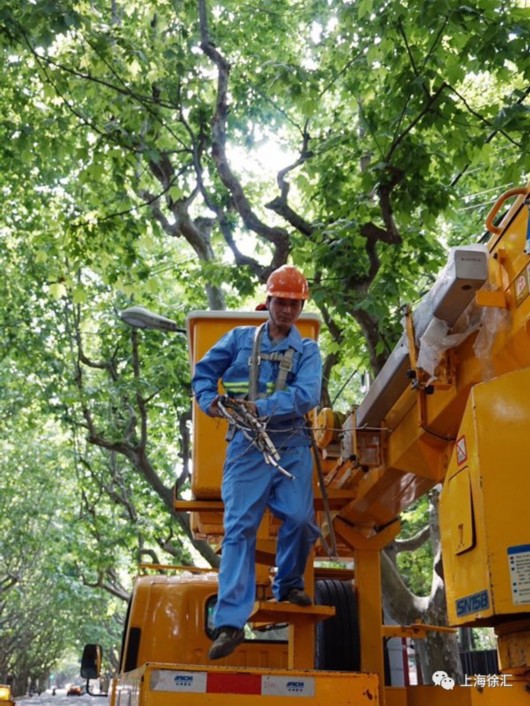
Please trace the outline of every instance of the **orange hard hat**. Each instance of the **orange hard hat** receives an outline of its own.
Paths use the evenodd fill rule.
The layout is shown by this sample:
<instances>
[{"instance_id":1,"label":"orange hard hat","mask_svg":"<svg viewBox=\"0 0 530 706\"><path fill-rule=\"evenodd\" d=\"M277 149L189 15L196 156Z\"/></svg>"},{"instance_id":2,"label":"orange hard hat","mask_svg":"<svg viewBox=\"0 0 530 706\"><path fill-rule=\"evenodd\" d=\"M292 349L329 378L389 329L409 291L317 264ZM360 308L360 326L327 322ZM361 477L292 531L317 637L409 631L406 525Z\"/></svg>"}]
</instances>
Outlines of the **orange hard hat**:
<instances>
[{"instance_id":1,"label":"orange hard hat","mask_svg":"<svg viewBox=\"0 0 530 706\"><path fill-rule=\"evenodd\" d=\"M309 289L307 280L301 272L295 267L291 265L284 265L271 273L266 284L266 295L271 296L292 299L307 300L309 296Z\"/></svg>"}]
</instances>

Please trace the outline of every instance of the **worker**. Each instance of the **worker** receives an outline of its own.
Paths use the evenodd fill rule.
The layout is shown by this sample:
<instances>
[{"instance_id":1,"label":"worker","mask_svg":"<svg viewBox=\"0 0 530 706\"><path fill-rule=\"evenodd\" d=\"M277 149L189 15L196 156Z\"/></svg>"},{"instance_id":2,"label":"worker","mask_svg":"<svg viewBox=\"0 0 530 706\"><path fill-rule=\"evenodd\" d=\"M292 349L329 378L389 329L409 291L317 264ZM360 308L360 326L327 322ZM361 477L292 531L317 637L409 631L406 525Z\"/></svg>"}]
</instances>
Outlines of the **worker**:
<instances>
[{"instance_id":1,"label":"worker","mask_svg":"<svg viewBox=\"0 0 530 706\"><path fill-rule=\"evenodd\" d=\"M202 411L213 417L222 416L217 382L221 380L228 397L241 399L248 410L266 423L266 431L280 454L280 465L293 479L267 463L262 452L254 446L242 430L229 427L227 451L223 470L222 497L224 504L224 530L217 602L214 613L215 639L209 652L210 660L230 655L244 639L244 626L250 616L255 599L255 552L257 531L267 505L282 523L277 537L276 572L272 588L275 599L303 606L311 605L311 598L304 589L303 576L307 559L319 532L314 520L311 443L305 415L320 402L322 365L318 344L312 339L302 338L295 324L309 295L307 280L295 266L285 265L270 274L266 286L266 305L268 319L261 327L243 326L232 329L215 344L196 365L192 383L195 396Z\"/></svg>"}]
</instances>

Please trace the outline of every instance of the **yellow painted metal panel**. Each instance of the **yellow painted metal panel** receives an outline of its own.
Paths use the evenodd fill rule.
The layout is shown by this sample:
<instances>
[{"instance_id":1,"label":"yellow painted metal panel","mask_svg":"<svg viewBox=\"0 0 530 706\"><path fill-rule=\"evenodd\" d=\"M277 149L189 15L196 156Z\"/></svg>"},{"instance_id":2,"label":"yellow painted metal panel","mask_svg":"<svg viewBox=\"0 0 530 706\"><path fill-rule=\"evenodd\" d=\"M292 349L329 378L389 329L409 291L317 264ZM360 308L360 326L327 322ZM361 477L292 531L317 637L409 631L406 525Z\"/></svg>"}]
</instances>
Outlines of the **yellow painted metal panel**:
<instances>
[{"instance_id":1,"label":"yellow painted metal panel","mask_svg":"<svg viewBox=\"0 0 530 706\"><path fill-rule=\"evenodd\" d=\"M530 609L530 526L528 514L528 469L530 454L530 406L527 399L530 386L530 367L500 376L473 388L458 436L440 502L440 521L442 536L450 535L462 520L462 504L456 501L450 487L465 466L470 477L475 542L469 550L459 554L454 542L443 546L443 555L449 617L452 624L469 624L482 621L486 616L494 616L494 624L502 622L505 617L528 613Z\"/></svg>"},{"instance_id":2,"label":"yellow painted metal panel","mask_svg":"<svg viewBox=\"0 0 530 706\"><path fill-rule=\"evenodd\" d=\"M287 706L297 702L306 706L380 706L377 692L377 676L370 674L351 674L343 672L322 672L306 670L240 670L236 671L221 667L206 668L196 665L177 671L174 665L152 664L132 673L122 683L123 699L116 699L116 706L227 706L259 706L265 702L271 706ZM384 687L385 706L469 706L527 706L529 699L525 681L514 681L505 686L456 686L450 691L437 686ZM188 693L152 689L153 675L155 679L160 671L167 671L169 677L173 674L209 674L216 678L258 677L287 679L291 682L308 679L314 680L314 695L297 698L293 695L267 695L205 692L201 693Z\"/></svg>"},{"instance_id":3,"label":"yellow painted metal panel","mask_svg":"<svg viewBox=\"0 0 530 706\"><path fill-rule=\"evenodd\" d=\"M449 479L446 487L447 501L452 507L451 520L443 539L449 542L454 554L460 554L474 547L475 538L469 469L465 466Z\"/></svg>"},{"instance_id":4,"label":"yellow painted metal panel","mask_svg":"<svg viewBox=\"0 0 530 706\"><path fill-rule=\"evenodd\" d=\"M384 680L384 663L382 621L381 559L379 551L367 551L358 550L354 551L356 579L357 584L365 589L359 591L358 599L359 603L359 624L361 651L361 669L366 672L375 672L381 675L382 680Z\"/></svg>"},{"instance_id":5,"label":"yellow painted metal panel","mask_svg":"<svg viewBox=\"0 0 530 706\"><path fill-rule=\"evenodd\" d=\"M194 665L180 674L170 665L148 665L143 681L140 706L228 706L259 706L264 703L273 706L284 706L295 703L311 706L379 706L378 687L378 677L372 674L351 674L343 672L320 672L309 670L255 670L247 669L235 671L221 667L206 668ZM191 688L205 689L202 693L190 692L186 693L183 685L189 676L192 684L198 683ZM173 673L177 678L175 689L180 688L180 692L172 691L171 677ZM307 691L302 695L297 692L297 685ZM162 680L160 676L162 671L168 672ZM247 690L247 693L237 693L238 689ZM152 688L158 680L158 687ZM160 687L160 680L165 685Z\"/></svg>"},{"instance_id":6,"label":"yellow painted metal panel","mask_svg":"<svg viewBox=\"0 0 530 706\"><path fill-rule=\"evenodd\" d=\"M138 665L154 661L183 665L198 664L210 664L207 655L212 642L205 629L207 600L217 594L217 576L213 573L197 576L192 582L189 577L153 575L139 577L136 581L130 613L129 624L131 628L137 627L141 629L137 661ZM237 650L223 661L224 665L248 667L286 668L288 663L288 644L283 642L249 640L240 645Z\"/></svg>"},{"instance_id":7,"label":"yellow painted metal panel","mask_svg":"<svg viewBox=\"0 0 530 706\"><path fill-rule=\"evenodd\" d=\"M480 480L483 496L484 511L487 518L485 529L495 614L503 615L530 611L530 583L523 594L522 577L511 576L510 565L513 550L530 545L530 519L528 513L528 472L530 456L530 407L529 403L530 381L530 368L513 372L476 387L475 396L475 422L478 443Z\"/></svg>"}]
</instances>

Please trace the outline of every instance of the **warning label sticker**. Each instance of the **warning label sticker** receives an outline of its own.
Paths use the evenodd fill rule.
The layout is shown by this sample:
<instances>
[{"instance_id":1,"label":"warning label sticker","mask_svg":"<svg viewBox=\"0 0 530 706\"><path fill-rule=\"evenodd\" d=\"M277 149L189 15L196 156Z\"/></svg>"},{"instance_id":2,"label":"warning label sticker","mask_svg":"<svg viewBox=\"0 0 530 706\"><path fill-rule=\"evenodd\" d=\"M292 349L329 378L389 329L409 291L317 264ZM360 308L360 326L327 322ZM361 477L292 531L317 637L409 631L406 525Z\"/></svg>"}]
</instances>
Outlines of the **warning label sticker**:
<instances>
[{"instance_id":1,"label":"warning label sticker","mask_svg":"<svg viewBox=\"0 0 530 706\"><path fill-rule=\"evenodd\" d=\"M526 604L530 604L530 544L508 547L508 557L513 604L517 605Z\"/></svg>"},{"instance_id":2,"label":"warning label sticker","mask_svg":"<svg viewBox=\"0 0 530 706\"><path fill-rule=\"evenodd\" d=\"M301 677L297 676L293 677L269 676L263 676L262 695L289 696L310 697L315 695L315 689L314 678Z\"/></svg>"},{"instance_id":3,"label":"warning label sticker","mask_svg":"<svg viewBox=\"0 0 530 706\"><path fill-rule=\"evenodd\" d=\"M527 265L525 269L515 278L513 286L514 288L514 295L516 306L520 306L526 299L530 292L530 266Z\"/></svg>"},{"instance_id":4,"label":"warning label sticker","mask_svg":"<svg viewBox=\"0 0 530 706\"><path fill-rule=\"evenodd\" d=\"M467 459L467 449L465 436L461 436L456 443L456 453L457 461L458 465L462 465Z\"/></svg>"},{"instance_id":5,"label":"warning label sticker","mask_svg":"<svg viewBox=\"0 0 530 706\"><path fill-rule=\"evenodd\" d=\"M153 670L151 677L151 690L156 691L185 692L192 693L206 693L207 676L207 672L178 671L176 670Z\"/></svg>"}]
</instances>

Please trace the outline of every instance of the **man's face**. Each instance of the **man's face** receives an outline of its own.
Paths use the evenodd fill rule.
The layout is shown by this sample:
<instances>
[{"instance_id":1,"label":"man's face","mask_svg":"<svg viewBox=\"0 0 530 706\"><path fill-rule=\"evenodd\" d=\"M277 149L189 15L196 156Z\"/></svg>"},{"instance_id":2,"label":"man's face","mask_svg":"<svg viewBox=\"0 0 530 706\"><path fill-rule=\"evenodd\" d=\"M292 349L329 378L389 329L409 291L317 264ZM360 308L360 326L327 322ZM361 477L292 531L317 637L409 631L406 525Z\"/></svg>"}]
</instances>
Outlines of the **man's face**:
<instances>
[{"instance_id":1,"label":"man's face","mask_svg":"<svg viewBox=\"0 0 530 706\"><path fill-rule=\"evenodd\" d=\"M270 318L275 325L283 329L288 328L296 322L302 312L303 304L303 300L277 297L270 297L267 303Z\"/></svg>"}]
</instances>

